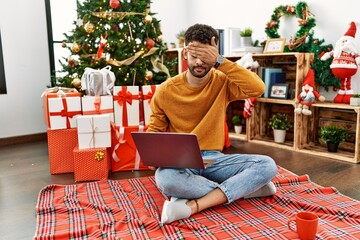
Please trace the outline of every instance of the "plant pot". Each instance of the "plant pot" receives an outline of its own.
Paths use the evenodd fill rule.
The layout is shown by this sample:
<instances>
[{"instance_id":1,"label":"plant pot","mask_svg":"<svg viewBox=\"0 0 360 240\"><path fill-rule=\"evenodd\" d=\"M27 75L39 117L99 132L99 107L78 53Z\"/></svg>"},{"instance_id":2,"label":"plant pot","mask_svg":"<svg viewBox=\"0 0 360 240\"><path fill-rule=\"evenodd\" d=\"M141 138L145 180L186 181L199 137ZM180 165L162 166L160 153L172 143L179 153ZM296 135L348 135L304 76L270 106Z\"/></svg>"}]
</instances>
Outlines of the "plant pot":
<instances>
[{"instance_id":1,"label":"plant pot","mask_svg":"<svg viewBox=\"0 0 360 240\"><path fill-rule=\"evenodd\" d=\"M235 133L237 134L241 134L242 130L242 125L235 125L234 128Z\"/></svg>"},{"instance_id":2,"label":"plant pot","mask_svg":"<svg viewBox=\"0 0 360 240\"><path fill-rule=\"evenodd\" d=\"M273 128L274 136L274 142L281 143L285 142L286 132L286 130L274 129Z\"/></svg>"},{"instance_id":3,"label":"plant pot","mask_svg":"<svg viewBox=\"0 0 360 240\"><path fill-rule=\"evenodd\" d=\"M328 152L337 152L338 150L339 143L337 143L327 142L327 146Z\"/></svg>"},{"instance_id":4,"label":"plant pot","mask_svg":"<svg viewBox=\"0 0 360 240\"><path fill-rule=\"evenodd\" d=\"M355 98L351 97L350 100L350 105L353 106L360 106L360 98Z\"/></svg>"},{"instance_id":5,"label":"plant pot","mask_svg":"<svg viewBox=\"0 0 360 240\"><path fill-rule=\"evenodd\" d=\"M240 47L250 47L254 46L252 44L252 37L240 37Z\"/></svg>"}]
</instances>

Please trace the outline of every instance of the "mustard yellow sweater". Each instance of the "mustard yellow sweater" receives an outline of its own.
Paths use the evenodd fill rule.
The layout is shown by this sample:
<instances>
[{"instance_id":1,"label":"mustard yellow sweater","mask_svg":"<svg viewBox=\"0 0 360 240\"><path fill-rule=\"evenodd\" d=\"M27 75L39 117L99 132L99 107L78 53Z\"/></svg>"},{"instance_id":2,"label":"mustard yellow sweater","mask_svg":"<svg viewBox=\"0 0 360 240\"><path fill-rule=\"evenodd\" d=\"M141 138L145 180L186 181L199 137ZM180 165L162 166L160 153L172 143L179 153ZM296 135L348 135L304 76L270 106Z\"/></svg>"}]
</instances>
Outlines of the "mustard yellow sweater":
<instances>
[{"instance_id":1,"label":"mustard yellow sweater","mask_svg":"<svg viewBox=\"0 0 360 240\"><path fill-rule=\"evenodd\" d=\"M210 70L208 79L201 86L193 87L188 84L186 78L186 71L180 74L163 82L157 89L151 101L151 108L152 112L147 132L156 132L165 131L172 132L193 133L197 135L201 150L222 150L224 145L224 129L226 109L228 105L231 101L261 96L265 89L265 85L258 75L234 63L226 59L217 69Z\"/></svg>"}]
</instances>

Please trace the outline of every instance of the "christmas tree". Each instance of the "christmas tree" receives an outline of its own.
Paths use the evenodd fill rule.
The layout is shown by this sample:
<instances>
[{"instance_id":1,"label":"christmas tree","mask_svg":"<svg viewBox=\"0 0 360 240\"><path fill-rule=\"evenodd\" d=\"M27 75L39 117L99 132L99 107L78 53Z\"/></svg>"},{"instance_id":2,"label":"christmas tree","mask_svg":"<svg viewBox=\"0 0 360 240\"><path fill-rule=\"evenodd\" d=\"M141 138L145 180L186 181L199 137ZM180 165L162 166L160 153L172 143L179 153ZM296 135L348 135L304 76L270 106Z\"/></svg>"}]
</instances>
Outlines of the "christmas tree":
<instances>
[{"instance_id":1,"label":"christmas tree","mask_svg":"<svg viewBox=\"0 0 360 240\"><path fill-rule=\"evenodd\" d=\"M60 72L63 77L59 78L52 78L52 86L74 87L81 91L81 83L80 79L86 68L100 69L110 65L115 75L116 79L115 85L119 86L126 85L147 85L160 83L167 79L170 75L175 75L172 70L176 60L164 62L164 55L167 49L162 40L162 33L160 29L160 21L154 17L155 14L150 11L150 0L125 0L121 2L118 0L85 0L82 4L77 0L77 19L74 23L74 29L68 34L64 34L65 39L62 43L62 47L67 48L71 51L71 55L65 58L59 60L62 67Z\"/></svg>"}]
</instances>

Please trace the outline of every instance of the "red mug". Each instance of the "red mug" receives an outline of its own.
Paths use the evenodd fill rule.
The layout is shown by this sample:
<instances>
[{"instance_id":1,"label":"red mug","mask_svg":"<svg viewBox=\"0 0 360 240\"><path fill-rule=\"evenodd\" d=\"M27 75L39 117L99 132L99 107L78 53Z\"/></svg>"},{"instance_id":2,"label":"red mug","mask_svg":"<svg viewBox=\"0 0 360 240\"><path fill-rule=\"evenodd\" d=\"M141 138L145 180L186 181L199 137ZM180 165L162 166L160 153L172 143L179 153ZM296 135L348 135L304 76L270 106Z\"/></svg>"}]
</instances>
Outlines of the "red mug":
<instances>
[{"instance_id":1,"label":"red mug","mask_svg":"<svg viewBox=\"0 0 360 240\"><path fill-rule=\"evenodd\" d=\"M301 240L311 240L315 238L317 232L318 222L318 217L316 214L309 212L298 212L298 213L291 217L288 222L288 227L291 231L296 232ZM290 225L293 221L294 222L296 226L296 230Z\"/></svg>"}]
</instances>

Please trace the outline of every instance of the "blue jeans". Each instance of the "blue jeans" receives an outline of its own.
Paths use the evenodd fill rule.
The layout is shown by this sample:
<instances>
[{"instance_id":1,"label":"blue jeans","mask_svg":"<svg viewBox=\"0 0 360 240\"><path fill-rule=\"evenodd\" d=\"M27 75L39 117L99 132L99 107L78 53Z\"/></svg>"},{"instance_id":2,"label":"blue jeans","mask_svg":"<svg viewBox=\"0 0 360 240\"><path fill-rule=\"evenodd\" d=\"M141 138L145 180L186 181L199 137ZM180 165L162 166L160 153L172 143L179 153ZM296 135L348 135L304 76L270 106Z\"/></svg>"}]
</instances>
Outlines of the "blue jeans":
<instances>
[{"instance_id":1,"label":"blue jeans","mask_svg":"<svg viewBox=\"0 0 360 240\"><path fill-rule=\"evenodd\" d=\"M227 197L228 203L254 192L272 180L275 176L277 172L277 166L273 159L267 156L251 154L225 154L218 151L202 151L203 159L212 159L217 160L212 165L203 170L189 169L158 168L155 173L156 184L162 193L168 196L189 199L197 199L207 194L217 188L220 188Z\"/></svg>"}]
</instances>

